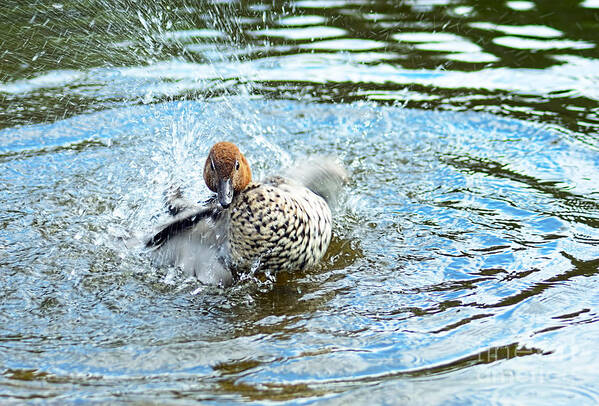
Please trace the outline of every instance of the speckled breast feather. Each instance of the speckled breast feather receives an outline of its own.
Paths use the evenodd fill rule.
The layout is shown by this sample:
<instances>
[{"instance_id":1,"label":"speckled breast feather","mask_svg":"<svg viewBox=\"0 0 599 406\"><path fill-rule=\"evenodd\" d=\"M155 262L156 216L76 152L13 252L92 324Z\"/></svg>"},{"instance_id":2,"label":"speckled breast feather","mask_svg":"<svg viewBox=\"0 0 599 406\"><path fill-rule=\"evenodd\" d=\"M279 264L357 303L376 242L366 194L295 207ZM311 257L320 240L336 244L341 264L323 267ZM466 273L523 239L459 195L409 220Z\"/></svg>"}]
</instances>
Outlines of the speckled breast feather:
<instances>
[{"instance_id":1,"label":"speckled breast feather","mask_svg":"<svg viewBox=\"0 0 599 406\"><path fill-rule=\"evenodd\" d=\"M315 265L323 256L330 242L332 230L332 221L330 209L324 199L303 186L284 182L280 179L274 179L267 183L252 183L241 193L236 196L230 209L230 223L229 232L230 258L235 268L246 269L258 266L263 269L286 270L300 270Z\"/></svg>"}]
</instances>

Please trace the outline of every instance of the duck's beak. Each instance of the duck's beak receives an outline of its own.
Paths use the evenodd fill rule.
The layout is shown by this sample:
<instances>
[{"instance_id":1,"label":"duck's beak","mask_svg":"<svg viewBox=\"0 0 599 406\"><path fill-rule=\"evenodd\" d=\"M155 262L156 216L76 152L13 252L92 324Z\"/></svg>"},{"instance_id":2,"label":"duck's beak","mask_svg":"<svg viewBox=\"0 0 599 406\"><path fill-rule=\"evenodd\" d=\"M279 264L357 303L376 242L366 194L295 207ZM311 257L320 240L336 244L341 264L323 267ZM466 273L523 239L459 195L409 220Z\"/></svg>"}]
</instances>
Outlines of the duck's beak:
<instances>
[{"instance_id":1,"label":"duck's beak","mask_svg":"<svg viewBox=\"0 0 599 406\"><path fill-rule=\"evenodd\" d=\"M233 197L233 192L232 179L230 178L228 179L222 179L219 181L217 194L218 200L222 207L226 208L232 203Z\"/></svg>"}]
</instances>

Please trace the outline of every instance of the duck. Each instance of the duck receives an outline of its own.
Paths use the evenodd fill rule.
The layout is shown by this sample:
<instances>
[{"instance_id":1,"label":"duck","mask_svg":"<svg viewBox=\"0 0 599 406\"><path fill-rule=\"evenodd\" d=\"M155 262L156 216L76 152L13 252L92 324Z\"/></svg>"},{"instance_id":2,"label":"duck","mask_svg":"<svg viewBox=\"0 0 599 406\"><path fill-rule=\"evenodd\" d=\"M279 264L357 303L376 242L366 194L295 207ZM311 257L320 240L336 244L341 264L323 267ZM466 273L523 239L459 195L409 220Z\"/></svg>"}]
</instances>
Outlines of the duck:
<instances>
[{"instance_id":1,"label":"duck","mask_svg":"<svg viewBox=\"0 0 599 406\"><path fill-rule=\"evenodd\" d=\"M348 181L347 171L336 160L328 157L307 160L292 168L284 175L271 176L260 182L253 181L249 162L233 142L223 141L212 145L203 168L203 178L207 188L215 194L199 206L190 205L184 198L180 189L176 187L167 194L166 203L171 219L146 239L145 247L154 252L160 263L180 266L187 274L194 275L203 283L228 286L245 273L261 270L277 271L301 271L315 266L323 258L331 240L333 225L331 207L336 201L342 188Z\"/></svg>"}]
</instances>

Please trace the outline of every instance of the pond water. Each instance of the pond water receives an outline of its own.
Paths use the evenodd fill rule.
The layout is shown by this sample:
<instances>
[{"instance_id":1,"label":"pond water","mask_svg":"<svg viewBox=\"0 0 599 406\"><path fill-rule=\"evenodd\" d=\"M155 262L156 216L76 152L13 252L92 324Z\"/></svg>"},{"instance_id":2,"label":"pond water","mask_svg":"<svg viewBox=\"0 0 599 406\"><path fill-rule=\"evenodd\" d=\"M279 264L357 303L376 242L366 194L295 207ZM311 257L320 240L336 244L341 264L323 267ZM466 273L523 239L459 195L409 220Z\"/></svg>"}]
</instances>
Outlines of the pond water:
<instances>
[{"instance_id":1,"label":"pond water","mask_svg":"<svg viewBox=\"0 0 599 406\"><path fill-rule=\"evenodd\" d=\"M0 403L99 404L192 404L196 402L375 404L597 404L599 394L599 164L599 2L572 0L559 2L415 0L392 2L365 0L304 0L292 2L92 1L24 5L9 0L0 6L0 291ZM184 184L187 197L198 201L208 196L200 172L209 147L223 138L239 144L258 179L313 154L337 155L353 176L335 211L334 237L323 263L305 272L249 277L227 289L202 285L176 269L155 267L146 253L125 248L120 239L130 233L146 233L163 221L162 192L174 181Z\"/></svg>"}]
</instances>

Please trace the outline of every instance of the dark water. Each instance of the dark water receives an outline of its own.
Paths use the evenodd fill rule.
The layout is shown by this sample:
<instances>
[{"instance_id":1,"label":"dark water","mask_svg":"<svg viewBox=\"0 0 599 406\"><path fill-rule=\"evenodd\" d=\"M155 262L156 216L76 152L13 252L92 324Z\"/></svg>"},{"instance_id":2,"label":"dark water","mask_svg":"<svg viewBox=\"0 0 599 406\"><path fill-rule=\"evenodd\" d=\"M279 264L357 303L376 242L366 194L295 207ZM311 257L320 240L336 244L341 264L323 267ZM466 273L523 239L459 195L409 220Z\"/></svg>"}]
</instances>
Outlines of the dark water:
<instances>
[{"instance_id":1,"label":"dark water","mask_svg":"<svg viewBox=\"0 0 599 406\"><path fill-rule=\"evenodd\" d=\"M0 403L191 404L195 402L409 404L595 404L599 399L599 269L599 3L595 0L553 2L416 0L400 2L303 0L294 2L38 2L30 7L10 0L0 7ZM336 213L334 238L325 260L315 269L301 273L251 278L228 289L203 286L174 269L155 268L144 253L126 250L118 240L130 230L144 233L160 222L162 192L173 179L185 184L190 199L206 197L200 169L210 144L223 138L237 142L245 152L258 179L310 154L337 154L353 175Z\"/></svg>"}]
</instances>

